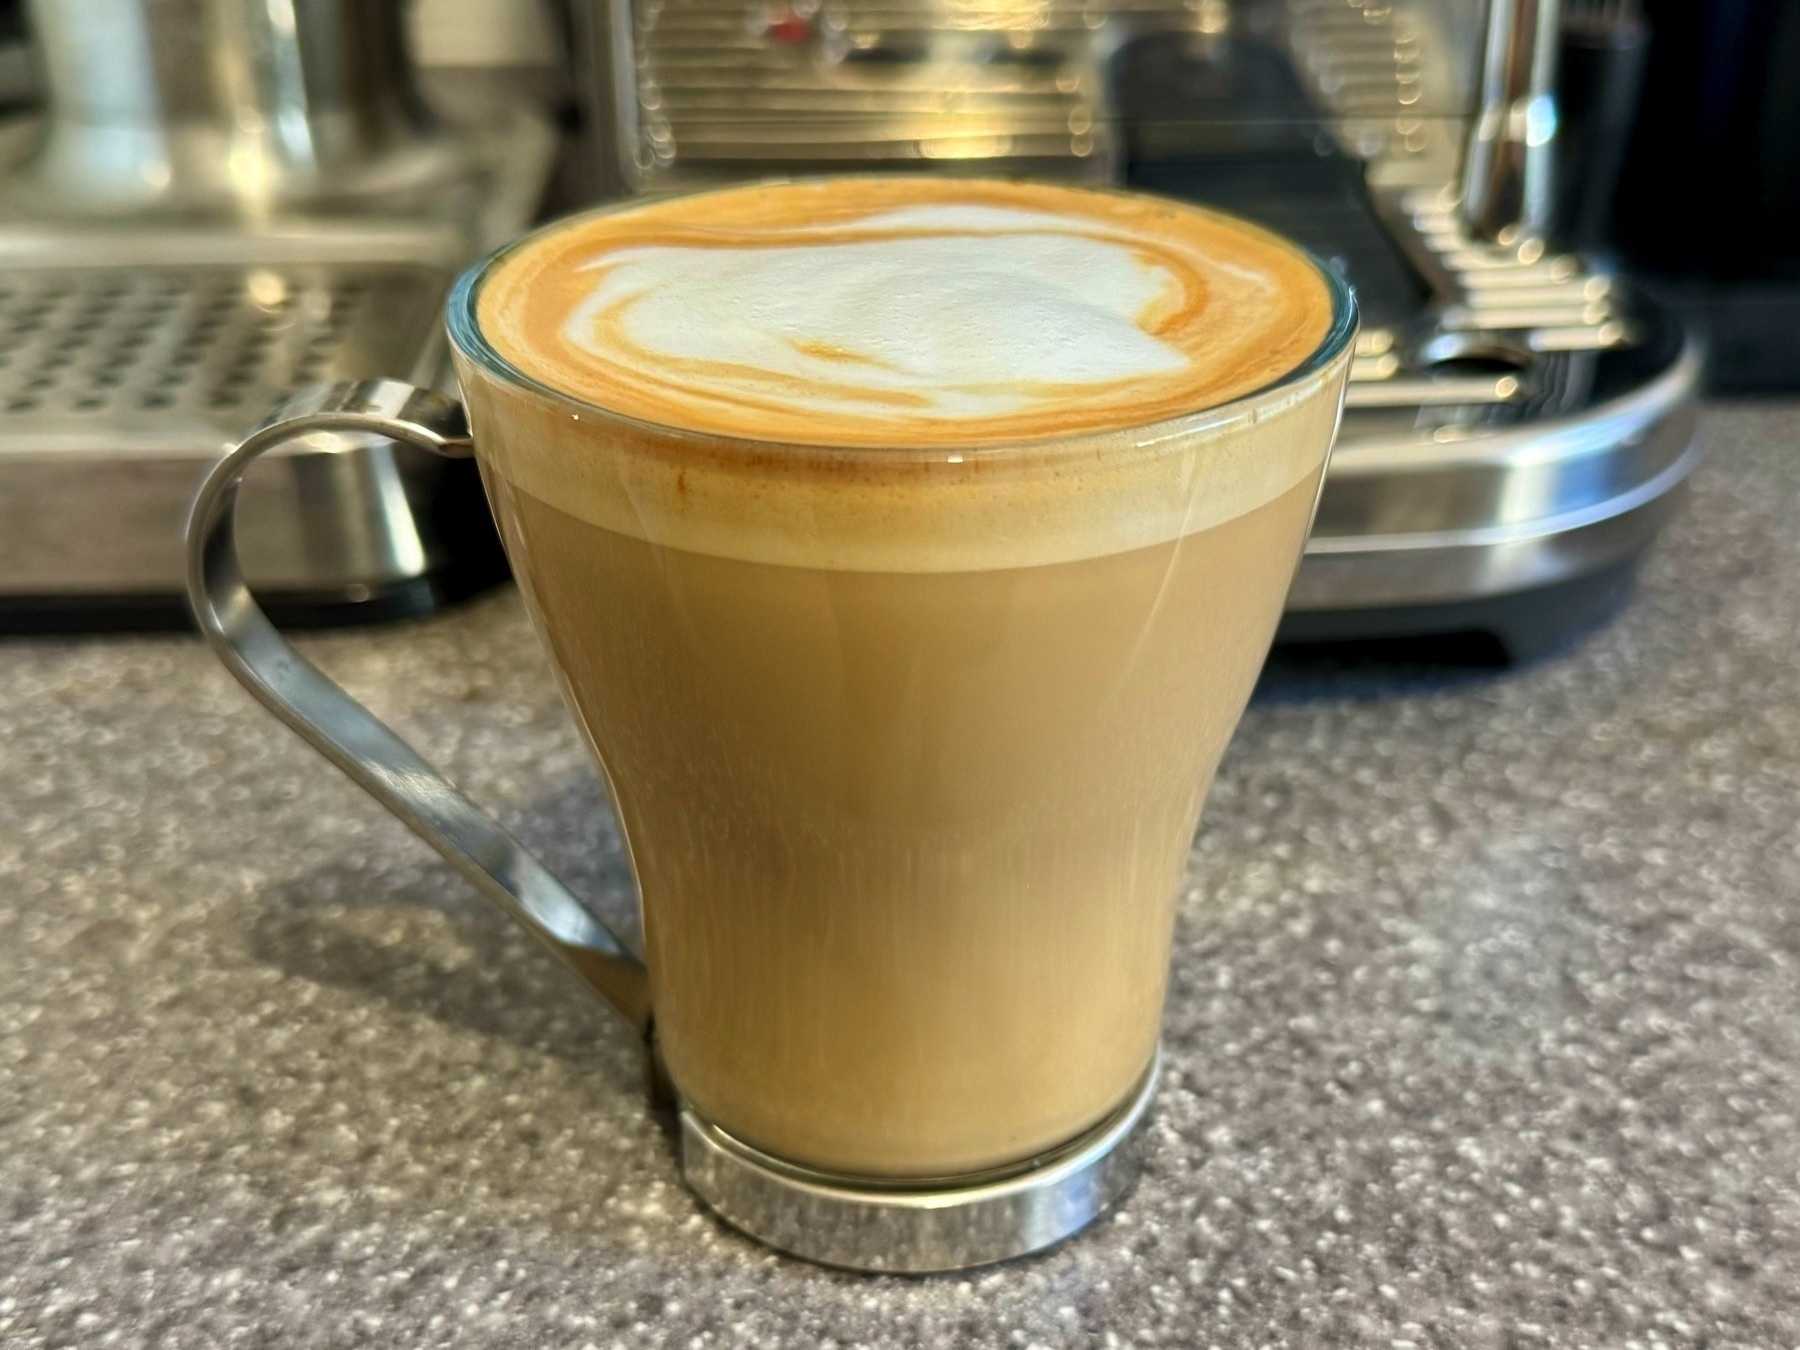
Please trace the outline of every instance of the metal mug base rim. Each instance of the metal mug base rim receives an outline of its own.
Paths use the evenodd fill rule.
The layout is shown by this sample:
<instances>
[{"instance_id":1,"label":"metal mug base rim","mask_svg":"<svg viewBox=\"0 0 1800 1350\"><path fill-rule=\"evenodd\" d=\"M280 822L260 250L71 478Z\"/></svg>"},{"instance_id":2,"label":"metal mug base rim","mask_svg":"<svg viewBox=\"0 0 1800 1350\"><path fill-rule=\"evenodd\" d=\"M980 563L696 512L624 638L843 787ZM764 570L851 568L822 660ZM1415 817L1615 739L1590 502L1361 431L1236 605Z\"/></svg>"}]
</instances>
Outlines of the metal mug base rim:
<instances>
[{"instance_id":1,"label":"metal mug base rim","mask_svg":"<svg viewBox=\"0 0 1800 1350\"><path fill-rule=\"evenodd\" d=\"M968 1269L1043 1251L1091 1225L1125 1193L1140 1171L1139 1135L1158 1083L1160 1050L1136 1088L1105 1119L1057 1149L1004 1172L916 1184L835 1176L782 1162L738 1141L684 1103L678 1112L682 1171L689 1188L723 1223L777 1250L822 1265L861 1272L923 1274Z\"/></svg>"}]
</instances>

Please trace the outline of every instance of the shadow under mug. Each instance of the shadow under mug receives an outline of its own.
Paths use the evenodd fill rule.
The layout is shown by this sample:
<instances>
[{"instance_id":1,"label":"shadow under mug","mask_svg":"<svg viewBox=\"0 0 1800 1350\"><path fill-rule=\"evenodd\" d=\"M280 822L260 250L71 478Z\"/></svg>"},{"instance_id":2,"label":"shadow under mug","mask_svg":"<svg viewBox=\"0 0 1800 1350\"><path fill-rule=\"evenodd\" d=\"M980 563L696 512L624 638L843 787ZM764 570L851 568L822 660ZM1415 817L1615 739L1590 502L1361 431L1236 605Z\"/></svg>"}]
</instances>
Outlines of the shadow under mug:
<instances>
[{"instance_id":1,"label":"shadow under mug","mask_svg":"<svg viewBox=\"0 0 1800 1350\"><path fill-rule=\"evenodd\" d=\"M389 438L455 458L477 453L462 404L399 381L370 379L316 387L290 397L218 464L199 489L187 527L189 595L196 619L213 652L256 698L404 822L568 966L645 1040L652 1096L675 1110L683 1175L695 1194L729 1224L779 1249L828 1265L868 1271L927 1272L980 1265L1044 1249L1088 1225L1122 1194L1138 1170L1136 1141L1156 1084L1155 1015L1161 1004L1158 972L1147 1064L1123 1098L1075 1136L1006 1164L933 1177L850 1174L776 1157L708 1118L662 1071L647 966L508 833L371 714L290 648L253 600L239 566L232 520L238 487L248 466L266 451L315 432L355 432ZM1306 438L1312 469L1295 490L1316 495L1336 423L1356 322L1354 300L1342 281L1323 269L1335 304L1329 330L1308 362L1271 386L1176 428L1178 436L1258 421L1300 407L1290 434ZM1246 672L1193 771L1184 828L1190 836L1210 775L1269 641L1310 517L1304 503L1264 564L1276 573L1242 631L1198 634L1199 643L1238 644L1230 662ZM516 397L553 402L561 398L509 366L478 334L474 297L491 260L462 279L451 302L450 332L466 392L482 380L496 381ZM491 462L490 427L483 430L482 464L519 572L519 524ZM1159 960L1166 969L1179 860L1166 883ZM530 607L548 647L551 623L536 603ZM1044 737L1080 734L1082 727L1043 726Z\"/></svg>"}]
</instances>

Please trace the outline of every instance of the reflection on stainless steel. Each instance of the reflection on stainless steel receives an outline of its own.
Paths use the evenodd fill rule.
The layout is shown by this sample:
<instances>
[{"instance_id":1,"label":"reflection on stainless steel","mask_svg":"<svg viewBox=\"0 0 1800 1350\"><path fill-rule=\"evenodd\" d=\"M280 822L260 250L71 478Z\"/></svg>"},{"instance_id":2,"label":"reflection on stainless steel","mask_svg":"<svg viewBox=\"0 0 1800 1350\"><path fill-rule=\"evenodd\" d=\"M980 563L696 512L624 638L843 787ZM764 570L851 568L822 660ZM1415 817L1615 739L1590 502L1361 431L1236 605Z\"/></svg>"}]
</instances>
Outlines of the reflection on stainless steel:
<instances>
[{"instance_id":1,"label":"reflection on stainless steel","mask_svg":"<svg viewBox=\"0 0 1800 1350\"><path fill-rule=\"evenodd\" d=\"M450 282L466 261L520 232L535 214L554 150L553 133L539 114L510 98L469 90L446 130L468 170L421 205L385 196L246 222L235 208L202 217L173 216L154 206L142 216L32 217L12 181L0 180L0 624L36 623L41 614L177 614L183 574L177 526L195 481L257 414L287 390L313 381L388 374L430 384L443 374L440 312ZM435 603L441 577L464 560L452 520L480 496L469 471L405 446L325 439L287 447L258 466L244 488L245 560L253 580L297 605L415 610ZM0 164L33 142L34 123L19 119L0 131Z\"/></svg>"},{"instance_id":2,"label":"reflection on stainless steel","mask_svg":"<svg viewBox=\"0 0 1800 1350\"><path fill-rule=\"evenodd\" d=\"M1703 454L1695 433L1699 354L1690 344L1654 376L1621 396L1598 400L1560 417L1471 429L1444 436L1358 426L1348 417L1288 608L1303 612L1423 605L1512 592L1569 580L1628 558L1647 543L1666 518L1679 488Z\"/></svg>"},{"instance_id":3,"label":"reflection on stainless steel","mask_svg":"<svg viewBox=\"0 0 1800 1350\"><path fill-rule=\"evenodd\" d=\"M680 1117L683 1175L696 1194L730 1225L782 1251L828 1265L871 1272L927 1273L979 1266L1042 1250L1087 1227L1120 1197L1140 1171L1139 1130L1155 1094L1159 1067L1154 1065L1131 1095L1109 1118L1049 1156L1033 1159L997 1177L907 1186L875 1183L793 1167L743 1144L686 1107Z\"/></svg>"},{"instance_id":4,"label":"reflection on stainless steel","mask_svg":"<svg viewBox=\"0 0 1800 1350\"><path fill-rule=\"evenodd\" d=\"M1382 373L1368 375L1369 363L1361 363L1361 369L1353 369L1352 384L1347 392L1347 408L1455 406L1504 404L1521 399L1526 387L1514 374L1465 376L1388 378L1389 366L1384 363L1376 368Z\"/></svg>"},{"instance_id":5,"label":"reflection on stainless steel","mask_svg":"<svg viewBox=\"0 0 1800 1350\"><path fill-rule=\"evenodd\" d=\"M1222 31L1230 12L1222 0L1132 0L1100 7L1068 0L951 0L930 6L883 0L772 0L746 8L740 0L644 0L634 8L629 63L616 39L589 40L591 81L605 87L600 103L621 109L620 128L633 138L624 175L629 184L651 189L761 168L979 166L985 171L1053 173L1103 181L1116 172L1118 147L1105 75L1106 57L1122 33L1154 24L1202 33ZM603 18L589 21L610 35L617 31Z\"/></svg>"},{"instance_id":6,"label":"reflection on stainless steel","mask_svg":"<svg viewBox=\"0 0 1800 1350\"><path fill-rule=\"evenodd\" d=\"M607 201L626 194L637 186L640 131L634 24L630 0L569 0L572 53L585 125L582 138L588 152L577 160L588 198Z\"/></svg>"},{"instance_id":7,"label":"reflection on stainless steel","mask_svg":"<svg viewBox=\"0 0 1800 1350\"><path fill-rule=\"evenodd\" d=\"M1465 62L1451 45L1446 10L1427 4L1364 0L1287 0L1287 39L1344 152L1363 162L1369 198L1393 237L1437 295L1424 345L1440 333L1523 334L1517 342L1526 352L1603 350L1631 340L1629 323L1613 278L1596 274L1582 257L1547 251L1540 228L1550 205L1550 144L1555 118L1550 86L1556 0L1495 0L1488 11L1487 54L1524 44L1523 65L1505 65L1502 73L1525 89L1501 109L1492 64L1484 68L1477 107L1470 112ZM1389 72L1383 80L1346 89L1340 72L1360 63ZM1495 224L1495 203L1509 203L1513 214ZM1471 174L1480 197L1476 207L1469 205ZM1404 359L1389 374L1412 373ZM1487 133L1497 126L1505 134L1495 141Z\"/></svg>"},{"instance_id":8,"label":"reflection on stainless steel","mask_svg":"<svg viewBox=\"0 0 1800 1350\"><path fill-rule=\"evenodd\" d=\"M187 590L195 617L215 655L256 698L448 860L460 873L565 963L649 1042L652 1021L649 979L643 964L530 853L376 718L289 647L253 600L237 561L235 512L239 483L257 457L299 439L321 435L385 438L437 456L467 457L472 447L460 405L398 381L360 381L313 388L289 399L215 467L199 491L187 527ZM817 1173L756 1152L683 1106L680 1115L684 1175L695 1193L727 1221L776 1247L823 1263L861 1270L923 1272L978 1266L1043 1249L1090 1224L1121 1194L1137 1171L1136 1134L1156 1090L1156 1065L1109 1119L1054 1152L994 1173L908 1184Z\"/></svg>"},{"instance_id":9,"label":"reflection on stainless steel","mask_svg":"<svg viewBox=\"0 0 1800 1350\"><path fill-rule=\"evenodd\" d=\"M178 589L181 575L174 530L200 472L260 409L289 389L356 370L388 369L430 380L438 370L439 314L449 273L443 266L222 265L194 262L130 268L69 268L9 264L0 279L0 518L0 591L35 596ZM294 447L259 473L250 501L249 553L258 579L282 588L320 590L398 582L440 564L441 540L422 538L413 512L436 491L439 464L385 443L348 444L335 440Z\"/></svg>"},{"instance_id":10,"label":"reflection on stainless steel","mask_svg":"<svg viewBox=\"0 0 1800 1350\"><path fill-rule=\"evenodd\" d=\"M1463 160L1461 216L1473 236L1507 244L1543 238L1551 215L1557 111L1554 94L1554 70L1559 38L1559 0L1489 0L1481 74L1480 105L1469 131Z\"/></svg>"},{"instance_id":11,"label":"reflection on stainless steel","mask_svg":"<svg viewBox=\"0 0 1800 1350\"><path fill-rule=\"evenodd\" d=\"M1585 260L1575 255L1547 255L1542 240L1533 236L1513 245L1480 243L1465 231L1456 195L1447 188L1420 187L1376 193L1376 199L1421 270L1436 283L1446 298L1438 319L1445 329L1520 330L1561 330L1564 336L1547 344L1559 350L1614 347L1630 339L1627 316L1613 278L1593 272Z\"/></svg>"},{"instance_id":12,"label":"reflection on stainless steel","mask_svg":"<svg viewBox=\"0 0 1800 1350\"><path fill-rule=\"evenodd\" d=\"M1331 614L1426 608L1575 581L1631 559L1660 529L1701 451L1693 433L1700 360L1647 305L1580 255L1553 253L1542 239L1549 208L1556 0L1489 0L1483 30L1467 7L1402 0L1287 0L1287 41L1344 152L1361 161L1370 205L1433 294L1416 315L1391 329L1365 332L1353 370L1345 418L1315 528L1289 602L1290 621L1310 636L1331 636ZM1465 62L1457 42L1485 33ZM1358 617L1357 635L1381 630Z\"/></svg>"},{"instance_id":13,"label":"reflection on stainless steel","mask_svg":"<svg viewBox=\"0 0 1800 1350\"><path fill-rule=\"evenodd\" d=\"M41 146L8 190L11 201L38 216L155 209L187 213L228 208L256 214L279 206L355 199L435 187L464 169L458 141L442 134L415 88L403 38L401 0L31 0L30 13L48 83L50 110Z\"/></svg>"}]
</instances>

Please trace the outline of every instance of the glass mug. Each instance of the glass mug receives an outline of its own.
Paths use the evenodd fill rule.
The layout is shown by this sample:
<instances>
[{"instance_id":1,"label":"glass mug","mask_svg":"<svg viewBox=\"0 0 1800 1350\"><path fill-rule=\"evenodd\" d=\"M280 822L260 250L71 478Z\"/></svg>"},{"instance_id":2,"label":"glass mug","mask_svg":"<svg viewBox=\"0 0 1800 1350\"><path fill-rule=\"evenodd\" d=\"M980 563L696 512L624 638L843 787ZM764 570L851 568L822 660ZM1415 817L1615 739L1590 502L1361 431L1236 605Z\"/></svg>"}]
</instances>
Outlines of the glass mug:
<instances>
[{"instance_id":1,"label":"glass mug","mask_svg":"<svg viewBox=\"0 0 1800 1350\"><path fill-rule=\"evenodd\" d=\"M1303 362L1247 396L1140 428L969 450L778 445L647 424L546 387L509 364L483 332L477 302L506 249L462 277L449 300L448 327L462 403L388 379L334 384L292 396L218 465L200 489L188 525L190 599L206 640L240 682L559 956L647 1040L654 1084L675 1110L685 1180L728 1223L784 1251L845 1268L919 1272L977 1265L1044 1248L1091 1223L1135 1175L1135 1134L1152 1097L1175 899L1206 789L1265 655L1310 523L1338 420L1357 321L1350 289L1321 267L1332 310L1324 335ZM283 641L249 595L236 560L232 513L242 473L266 449L317 431L370 433L477 461L535 628L619 812L643 907L647 963L631 952L505 831ZM1202 500L1226 464L1248 482L1275 456L1292 480L1247 512L1208 521ZM723 510L748 545L727 529L692 547L693 519ZM617 507L603 522L566 508L577 477L582 500ZM1080 502L1080 547L1058 506Z\"/></svg>"}]
</instances>

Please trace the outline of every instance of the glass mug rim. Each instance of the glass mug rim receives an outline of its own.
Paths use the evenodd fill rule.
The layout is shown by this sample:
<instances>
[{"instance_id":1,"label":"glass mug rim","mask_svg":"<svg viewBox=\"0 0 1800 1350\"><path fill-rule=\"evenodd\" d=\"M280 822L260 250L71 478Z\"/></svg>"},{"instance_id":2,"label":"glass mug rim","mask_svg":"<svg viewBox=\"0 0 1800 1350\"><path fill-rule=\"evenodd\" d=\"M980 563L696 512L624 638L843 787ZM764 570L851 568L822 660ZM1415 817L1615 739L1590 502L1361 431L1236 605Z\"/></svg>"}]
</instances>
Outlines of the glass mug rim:
<instances>
[{"instance_id":1,"label":"glass mug rim","mask_svg":"<svg viewBox=\"0 0 1800 1350\"><path fill-rule=\"evenodd\" d=\"M1352 345L1360 328L1360 309L1353 286L1313 252L1288 237L1235 214L1198 203L1161 198L1253 234L1304 259L1323 282L1331 299L1331 317L1319 341L1301 362L1247 393L1167 418L1069 434L963 446L941 443L928 447L906 444L903 432L894 434L895 444L863 445L766 439L685 428L634 416L568 393L525 372L498 351L483 332L478 310L483 284L515 253L547 236L589 220L627 212L648 204L698 198L746 185L709 186L650 198L634 197L574 211L542 223L490 253L458 275L446 304L446 331L457 353L494 379L568 411L630 427L667 443L701 446L727 457L753 457L766 465L772 448L788 459L851 460L862 463L989 464L1018 458L1055 459L1128 436L1132 449L1145 450L1252 417L1284 392L1295 391L1331 369ZM1023 183L1110 196L1157 199L1161 194L1130 188L1059 183L1027 178L992 179L974 178L965 181ZM813 184L898 177L850 173L760 178L758 184Z\"/></svg>"}]
</instances>

